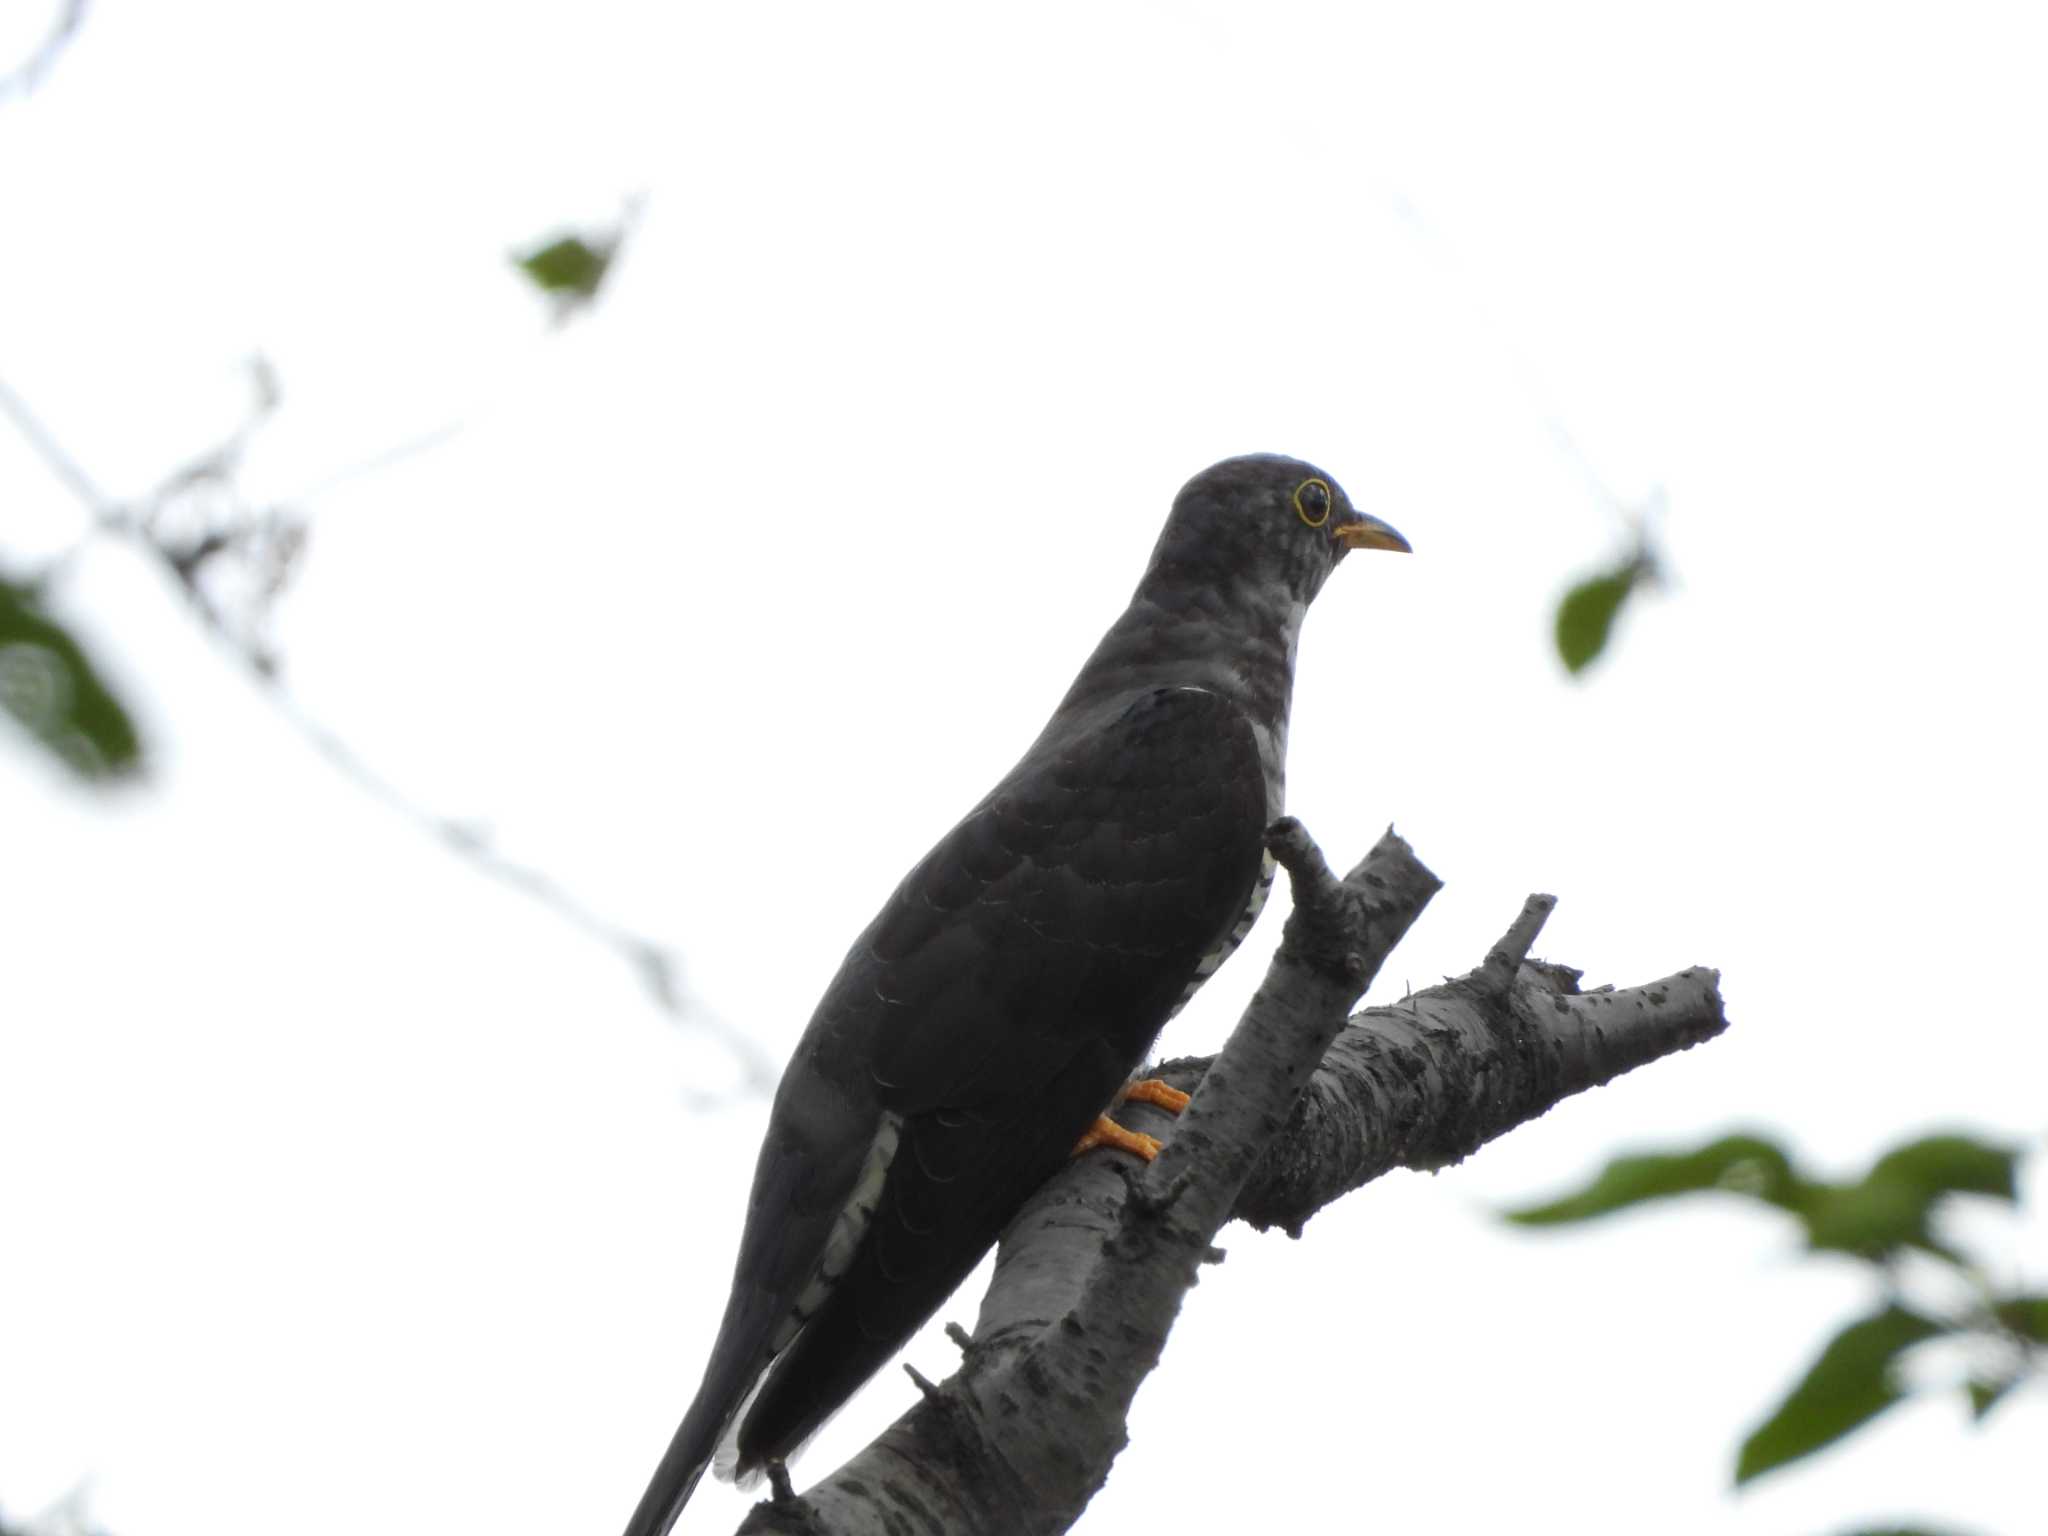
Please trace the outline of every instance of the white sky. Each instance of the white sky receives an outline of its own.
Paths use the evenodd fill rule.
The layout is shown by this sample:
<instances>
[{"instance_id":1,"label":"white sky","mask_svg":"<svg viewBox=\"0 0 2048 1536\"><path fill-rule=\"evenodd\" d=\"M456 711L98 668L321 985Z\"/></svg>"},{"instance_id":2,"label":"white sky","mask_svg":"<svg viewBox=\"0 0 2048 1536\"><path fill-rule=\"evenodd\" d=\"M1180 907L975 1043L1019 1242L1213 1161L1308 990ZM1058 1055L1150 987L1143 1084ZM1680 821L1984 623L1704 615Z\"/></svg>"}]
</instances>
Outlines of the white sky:
<instances>
[{"instance_id":1,"label":"white sky","mask_svg":"<svg viewBox=\"0 0 2048 1536\"><path fill-rule=\"evenodd\" d=\"M247 354L272 358L287 392L246 483L276 497L454 421L450 443L312 500L313 546L278 628L297 696L426 806L483 823L609 913L680 945L700 1004L784 1053L849 941L900 873L1020 751L1134 581L1174 489L1212 459L1259 448L1313 457L1414 540L1416 556L1351 560L1310 620L1296 700L1290 803L1339 861L1394 821L1448 884L1375 993L1471 966L1533 888L1562 898L1539 951L1625 985L1699 962L1723 967L1732 1032L1563 1109L1439 1178L1393 1177L1318 1219L1301 1245L1232 1231L1137 1406L1132 1444L1081 1529L1121 1530L1161 1508L1195 1529L1565 1526L1587 1533L1803 1533L1911 1514L2012 1534L2039 1527L2044 1392L1969 1434L1958 1400L1912 1406L1844 1451L1730 1496L1733 1446L1831 1329L1869 1299L1853 1266L1799 1263L1784 1230L1736 1209L1682 1209L1551 1241L1504 1233L1485 1211L1577 1179L1613 1149L1763 1125L1843 1173L1904 1132L1959 1124L2019 1138L2042 1129L2042 573L2048 505L2048 100L2039 8L1167 6L259 6L103 0L35 98L0 105L0 371L115 496L138 494L237 420ZM692 1110L731 1063L657 1014L614 960L520 897L484 882L333 776L210 649L151 570L120 548L94 547L61 592L150 727L156 773L111 802L0 743L0 1500L19 1517L83 1481L114 1536L605 1530L621 1524L692 1389L718 1313L764 1105ZM1664 486L1673 594L1633 615L1593 681L1567 686L1546 649L1550 604L1625 535L1553 423L1626 505ZM586 322L552 333L505 251L639 192L646 208L612 290ZM74 540L82 517L14 435L0 431L0 551L19 566ZM1210 1049L1246 998L1280 929L1275 916L1164 1042ZM820 1476L912 1399L892 1368L798 1468ZM1977 1225L2006 1266L2048 1279L2039 1218ZM745 1503L707 1484L681 1529L730 1530ZM9 56L47 21L27 0L0 11ZM910 1352L935 1377L953 1358L934 1332Z\"/></svg>"}]
</instances>

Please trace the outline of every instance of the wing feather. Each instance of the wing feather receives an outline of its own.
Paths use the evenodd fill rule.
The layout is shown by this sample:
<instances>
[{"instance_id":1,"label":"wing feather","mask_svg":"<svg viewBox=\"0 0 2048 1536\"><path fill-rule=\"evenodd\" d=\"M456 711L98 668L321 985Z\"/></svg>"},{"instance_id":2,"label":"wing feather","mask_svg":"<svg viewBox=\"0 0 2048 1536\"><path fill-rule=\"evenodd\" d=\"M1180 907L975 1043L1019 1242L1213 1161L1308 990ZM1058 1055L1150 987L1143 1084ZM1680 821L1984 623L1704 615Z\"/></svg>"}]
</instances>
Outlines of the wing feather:
<instances>
[{"instance_id":1,"label":"wing feather","mask_svg":"<svg viewBox=\"0 0 2048 1536\"><path fill-rule=\"evenodd\" d=\"M1259 880L1267 803L1256 739L1236 707L1208 692L1158 689L1122 703L1098 724L1035 751L912 871L850 955L806 1039L816 1083L872 1092L902 1123L902 1140L849 1269L770 1373L738 1433L741 1469L790 1454L941 1304L1133 1070L1209 955L1240 919Z\"/></svg>"}]
</instances>

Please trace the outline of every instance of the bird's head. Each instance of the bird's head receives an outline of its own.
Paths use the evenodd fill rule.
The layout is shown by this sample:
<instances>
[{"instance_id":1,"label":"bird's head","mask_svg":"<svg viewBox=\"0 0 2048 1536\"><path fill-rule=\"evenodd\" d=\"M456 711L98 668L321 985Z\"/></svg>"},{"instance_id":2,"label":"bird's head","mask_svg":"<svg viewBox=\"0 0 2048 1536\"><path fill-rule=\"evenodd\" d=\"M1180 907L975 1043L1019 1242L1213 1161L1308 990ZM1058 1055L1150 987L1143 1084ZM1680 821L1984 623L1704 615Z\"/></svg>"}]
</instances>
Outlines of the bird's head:
<instances>
[{"instance_id":1,"label":"bird's head","mask_svg":"<svg viewBox=\"0 0 2048 1536\"><path fill-rule=\"evenodd\" d=\"M1306 605L1335 566L1352 549L1410 550L1407 540L1388 524L1356 510L1334 478L1313 465L1285 456L1261 454L1223 460L1198 474L1181 489L1152 558L1146 578L1198 584L1220 592L1284 590L1289 597Z\"/></svg>"}]
</instances>

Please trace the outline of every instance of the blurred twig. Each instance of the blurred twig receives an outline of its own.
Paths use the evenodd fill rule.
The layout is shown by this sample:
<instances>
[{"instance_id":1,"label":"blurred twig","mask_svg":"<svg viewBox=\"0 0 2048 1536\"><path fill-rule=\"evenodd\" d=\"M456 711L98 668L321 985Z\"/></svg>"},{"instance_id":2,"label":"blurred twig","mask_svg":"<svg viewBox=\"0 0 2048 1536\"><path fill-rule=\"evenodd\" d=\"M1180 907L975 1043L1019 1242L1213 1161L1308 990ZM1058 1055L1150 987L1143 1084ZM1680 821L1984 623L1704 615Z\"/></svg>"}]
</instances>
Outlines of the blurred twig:
<instances>
[{"instance_id":1,"label":"blurred twig","mask_svg":"<svg viewBox=\"0 0 2048 1536\"><path fill-rule=\"evenodd\" d=\"M0 1513L0 1536L106 1536L105 1528L89 1515L90 1485L82 1484L75 1487L47 1508L22 1523L17 1523Z\"/></svg>"},{"instance_id":2,"label":"blurred twig","mask_svg":"<svg viewBox=\"0 0 2048 1536\"><path fill-rule=\"evenodd\" d=\"M12 95L26 95L35 90L55 60L74 38L81 26L88 8L88 0L61 0L48 32L21 62L0 76L0 102Z\"/></svg>"},{"instance_id":3,"label":"blurred twig","mask_svg":"<svg viewBox=\"0 0 2048 1536\"><path fill-rule=\"evenodd\" d=\"M1483 290L1456 251L1412 201L1398 192L1388 191L1387 200L1419 246L1460 289L1474 316L1502 355L1560 459L1578 476L1588 497L1628 532L1629 549L1597 572L1572 584L1560 598L1553 620L1555 650L1568 675L1579 677L1607 649L1617 616L1635 594L1664 585L1665 563L1656 540L1656 526L1667 507L1662 485L1652 485L1640 501L1626 502L1603 476L1551 400L1536 371L1487 302Z\"/></svg>"},{"instance_id":4,"label":"blurred twig","mask_svg":"<svg viewBox=\"0 0 2048 1536\"><path fill-rule=\"evenodd\" d=\"M379 472L418 455L443 446L464 432L466 422L456 418L360 460L346 464L319 477L290 498L295 504L303 505L357 479Z\"/></svg>"},{"instance_id":5,"label":"blurred twig","mask_svg":"<svg viewBox=\"0 0 2048 1536\"><path fill-rule=\"evenodd\" d=\"M320 757L364 794L419 829L481 874L525 894L629 964L661 1011L714 1037L739 1062L748 1091L764 1091L775 1081L772 1065L750 1038L686 997L680 952L598 912L545 871L504 856L473 822L443 816L418 803L368 763L340 734L306 710L283 683L279 663L264 634L265 622L304 545L305 525L284 505L252 505L240 492L236 479L247 444L275 410L280 397L277 378L259 359L251 367L255 399L245 420L222 442L175 472L135 506L123 505L107 495L6 381L0 378L0 408L60 482L91 516L94 534L120 537L160 565L219 648Z\"/></svg>"}]
</instances>

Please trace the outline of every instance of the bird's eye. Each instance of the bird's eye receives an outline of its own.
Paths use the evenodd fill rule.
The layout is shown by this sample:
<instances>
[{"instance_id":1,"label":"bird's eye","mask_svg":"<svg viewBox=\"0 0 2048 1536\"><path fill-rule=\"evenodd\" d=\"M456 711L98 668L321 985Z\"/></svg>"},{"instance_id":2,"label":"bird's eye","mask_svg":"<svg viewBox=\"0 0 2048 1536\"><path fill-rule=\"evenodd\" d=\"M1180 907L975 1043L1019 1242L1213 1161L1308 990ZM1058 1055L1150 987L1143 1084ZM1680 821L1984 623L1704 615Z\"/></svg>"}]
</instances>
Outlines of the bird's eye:
<instances>
[{"instance_id":1,"label":"bird's eye","mask_svg":"<svg viewBox=\"0 0 2048 1536\"><path fill-rule=\"evenodd\" d=\"M1294 505L1303 522L1313 528L1320 528L1326 523L1330 515L1333 499L1329 484L1320 478L1310 478L1298 485L1293 494Z\"/></svg>"}]
</instances>

